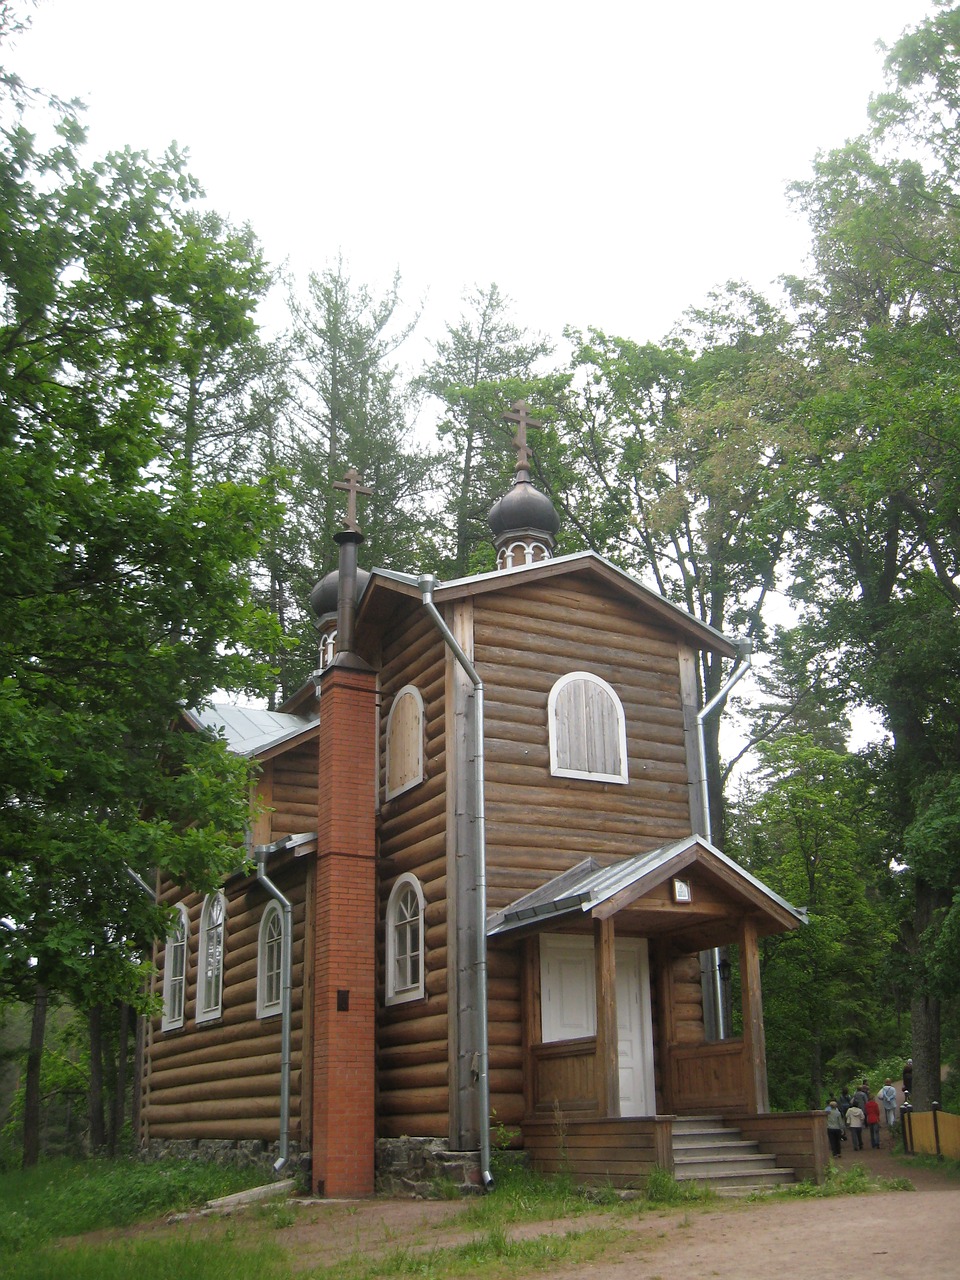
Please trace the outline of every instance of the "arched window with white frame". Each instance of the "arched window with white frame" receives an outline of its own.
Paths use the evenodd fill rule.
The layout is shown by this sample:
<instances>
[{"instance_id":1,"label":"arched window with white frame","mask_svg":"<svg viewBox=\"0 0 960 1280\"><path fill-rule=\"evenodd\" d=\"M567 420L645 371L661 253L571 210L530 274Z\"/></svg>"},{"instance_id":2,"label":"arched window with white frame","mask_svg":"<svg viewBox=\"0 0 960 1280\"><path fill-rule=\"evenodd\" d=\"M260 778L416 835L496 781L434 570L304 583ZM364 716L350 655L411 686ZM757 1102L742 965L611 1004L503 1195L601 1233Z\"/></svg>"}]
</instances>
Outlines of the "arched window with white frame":
<instances>
[{"instance_id":1,"label":"arched window with white frame","mask_svg":"<svg viewBox=\"0 0 960 1280\"><path fill-rule=\"evenodd\" d=\"M166 939L163 968L163 996L161 1028L164 1032L182 1027L184 1021L189 920L187 911L182 903L175 906L175 919Z\"/></svg>"},{"instance_id":2,"label":"arched window with white frame","mask_svg":"<svg viewBox=\"0 0 960 1280\"><path fill-rule=\"evenodd\" d=\"M264 1018L278 1015L282 1012L283 990L283 968L282 963L283 941L283 917L278 902L272 901L266 907L262 915L259 933L258 960L257 1017Z\"/></svg>"},{"instance_id":3,"label":"arched window with white frame","mask_svg":"<svg viewBox=\"0 0 960 1280\"><path fill-rule=\"evenodd\" d=\"M406 873L399 877L391 892L386 909L386 964L385 999L387 1004L396 1004L424 997L424 896L419 882L415 876Z\"/></svg>"},{"instance_id":4,"label":"arched window with white frame","mask_svg":"<svg viewBox=\"0 0 960 1280\"><path fill-rule=\"evenodd\" d=\"M386 777L385 795L387 800L399 795L420 783L424 775L423 759L424 755L424 704L419 690L412 684L401 687L393 701L386 723L385 773Z\"/></svg>"},{"instance_id":5,"label":"arched window with white frame","mask_svg":"<svg viewBox=\"0 0 960 1280\"><path fill-rule=\"evenodd\" d=\"M207 896L201 910L198 962L198 982L196 1020L198 1024L221 1016L225 938L226 934L226 899L221 891Z\"/></svg>"},{"instance_id":6,"label":"arched window with white frame","mask_svg":"<svg viewBox=\"0 0 960 1280\"><path fill-rule=\"evenodd\" d=\"M626 731L623 707L614 689L600 677L588 672L578 671L562 676L552 687L548 700L548 722L551 771L552 775L623 784L628 782Z\"/></svg>"}]
</instances>

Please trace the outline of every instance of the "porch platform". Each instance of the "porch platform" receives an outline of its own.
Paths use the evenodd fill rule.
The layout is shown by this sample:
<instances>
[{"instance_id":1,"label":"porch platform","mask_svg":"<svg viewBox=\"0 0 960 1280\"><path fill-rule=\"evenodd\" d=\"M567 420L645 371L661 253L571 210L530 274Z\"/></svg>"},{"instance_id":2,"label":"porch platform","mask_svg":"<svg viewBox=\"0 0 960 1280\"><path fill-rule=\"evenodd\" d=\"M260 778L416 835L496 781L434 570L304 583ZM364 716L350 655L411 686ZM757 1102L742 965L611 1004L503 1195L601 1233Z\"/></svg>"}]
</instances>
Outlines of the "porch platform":
<instances>
[{"instance_id":1,"label":"porch platform","mask_svg":"<svg viewBox=\"0 0 960 1280\"><path fill-rule=\"evenodd\" d=\"M705 1184L763 1186L802 1178L822 1183L828 1162L826 1131L822 1112L803 1112L730 1117L689 1117L565 1118L562 1113L552 1119L533 1118L522 1122L523 1141L534 1168L543 1173L565 1173L582 1185L604 1185L622 1189L638 1189L654 1169L660 1167L679 1179L694 1180Z\"/></svg>"}]
</instances>

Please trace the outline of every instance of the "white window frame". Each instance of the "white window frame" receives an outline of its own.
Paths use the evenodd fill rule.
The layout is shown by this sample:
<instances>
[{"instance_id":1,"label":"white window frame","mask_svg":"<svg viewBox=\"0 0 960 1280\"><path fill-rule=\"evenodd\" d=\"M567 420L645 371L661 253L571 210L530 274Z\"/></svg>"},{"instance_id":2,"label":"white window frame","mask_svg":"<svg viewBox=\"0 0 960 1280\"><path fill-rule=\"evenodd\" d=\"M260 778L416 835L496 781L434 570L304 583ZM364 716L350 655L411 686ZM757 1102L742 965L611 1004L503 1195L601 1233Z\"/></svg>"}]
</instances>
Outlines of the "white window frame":
<instances>
[{"instance_id":1,"label":"white window frame","mask_svg":"<svg viewBox=\"0 0 960 1280\"><path fill-rule=\"evenodd\" d=\"M611 685L600 677L588 671L575 671L560 677L551 688L548 700L548 725L551 775L575 778L624 785L628 784L628 763L625 718L622 704L618 695ZM573 683L589 684L601 688L614 712L616 721L617 746L620 768L616 773L573 767L564 760L564 748L560 740L557 711L563 692Z\"/></svg>"},{"instance_id":2,"label":"white window frame","mask_svg":"<svg viewBox=\"0 0 960 1280\"><path fill-rule=\"evenodd\" d=\"M257 1018L266 1018L282 1014L283 998L283 914L277 901L271 901L265 908L262 914L258 937L257 996Z\"/></svg>"},{"instance_id":3,"label":"white window frame","mask_svg":"<svg viewBox=\"0 0 960 1280\"><path fill-rule=\"evenodd\" d=\"M184 1022L186 998L186 982L189 951L189 916L184 904L177 904L174 909L177 917L167 935L164 954L161 1028L164 1032L181 1028Z\"/></svg>"},{"instance_id":4,"label":"white window frame","mask_svg":"<svg viewBox=\"0 0 960 1280\"><path fill-rule=\"evenodd\" d=\"M207 896L204 901L200 918L198 962L196 1022L201 1023L217 1019L221 1016L222 1004L225 948L226 941L227 905L225 896L221 891ZM210 921L215 912L219 912L219 920ZM212 963L208 964L211 948L213 952Z\"/></svg>"},{"instance_id":5,"label":"white window frame","mask_svg":"<svg viewBox=\"0 0 960 1280\"><path fill-rule=\"evenodd\" d=\"M424 779L424 730L425 716L423 698L416 686L408 683L398 691L394 698L387 718L385 734L385 797L387 801L419 785ZM410 776L395 787L390 786L392 756L392 728L395 713L406 698L413 698L417 709L415 740L412 744L415 748L413 770Z\"/></svg>"},{"instance_id":6,"label":"white window frame","mask_svg":"<svg viewBox=\"0 0 960 1280\"><path fill-rule=\"evenodd\" d=\"M409 873L403 873L393 886L388 901L385 920L386 938L385 1003L391 1005L407 1002L424 997L425 955L424 922L425 901L421 885L416 877ZM411 944L410 925L415 924L416 945ZM416 973L411 981L410 962L413 958L416 964Z\"/></svg>"}]
</instances>

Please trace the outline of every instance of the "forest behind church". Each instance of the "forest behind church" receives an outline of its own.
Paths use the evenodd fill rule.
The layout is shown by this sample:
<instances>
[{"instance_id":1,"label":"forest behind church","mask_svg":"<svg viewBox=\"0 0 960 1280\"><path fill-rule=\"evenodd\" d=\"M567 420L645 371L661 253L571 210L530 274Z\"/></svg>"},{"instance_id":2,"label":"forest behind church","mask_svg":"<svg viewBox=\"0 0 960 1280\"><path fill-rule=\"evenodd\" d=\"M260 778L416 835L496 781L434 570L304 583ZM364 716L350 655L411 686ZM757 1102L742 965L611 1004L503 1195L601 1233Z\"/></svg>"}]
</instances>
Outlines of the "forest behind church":
<instances>
[{"instance_id":1,"label":"forest behind church","mask_svg":"<svg viewBox=\"0 0 960 1280\"><path fill-rule=\"evenodd\" d=\"M265 263L253 229L233 227L209 208L176 150L157 160L132 150L91 161L75 111L2 74L0 171L0 793L0 1001L31 1014L30 1072L9 1129L35 1131L42 1095L87 1104L90 1145L118 1145L124 1128L135 1010L143 1008L144 955L165 922L126 871L151 879L157 866L200 888L215 885L243 847L246 774L221 746L173 732L178 709L225 689L280 704L316 666L309 589L335 564L333 483L354 466L375 495L363 501L361 563L453 577L493 568L485 514L511 481L515 458L503 412L519 398L531 405L533 476L563 514L558 554L590 547L721 631L751 638L758 666L738 704L750 750L735 775L711 720L709 768L723 848L811 917L798 934L765 940L762 972L772 1106L806 1108L865 1070L912 1055L917 1104L939 1098L941 1061L960 1066L960 529L960 9L944 5L891 49L866 134L818 157L790 194L811 227L810 267L773 298L740 281L712 291L657 342L591 329L546 336L525 331L516 306L494 283L474 286L419 368L409 369L417 322L400 277L377 293L330 257L300 286ZM284 333L265 333L257 317L278 288L290 299ZM882 730L873 744L850 750L850 719L867 710ZM707 656L700 672L704 702L720 690L728 671ZM0 3L0 38L13 35L21 15ZM78 1010L77 1021L46 1031L46 1011ZM37 119L58 124L53 142L40 143Z\"/></svg>"}]
</instances>

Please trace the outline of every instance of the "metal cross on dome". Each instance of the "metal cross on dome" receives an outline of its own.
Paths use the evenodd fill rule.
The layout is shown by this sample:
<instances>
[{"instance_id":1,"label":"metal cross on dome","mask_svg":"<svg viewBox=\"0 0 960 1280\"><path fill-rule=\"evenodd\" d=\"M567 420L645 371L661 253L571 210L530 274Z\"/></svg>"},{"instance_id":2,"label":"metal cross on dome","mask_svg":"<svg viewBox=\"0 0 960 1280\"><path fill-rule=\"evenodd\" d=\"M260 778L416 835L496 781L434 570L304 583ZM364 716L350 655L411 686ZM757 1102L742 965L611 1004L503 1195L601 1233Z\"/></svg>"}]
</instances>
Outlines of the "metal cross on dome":
<instances>
[{"instance_id":1,"label":"metal cross on dome","mask_svg":"<svg viewBox=\"0 0 960 1280\"><path fill-rule=\"evenodd\" d=\"M516 422L517 428L513 440L518 455L515 469L518 473L525 472L528 480L530 459L527 438L527 428L531 426L538 427L543 424L529 416L529 406L524 400L518 400L512 406L512 411L505 412L502 416L505 421Z\"/></svg>"},{"instance_id":2,"label":"metal cross on dome","mask_svg":"<svg viewBox=\"0 0 960 1280\"><path fill-rule=\"evenodd\" d=\"M344 529L350 532L360 532L357 522L357 495L373 496L374 488L362 485L360 475L356 468L351 467L346 473L342 482L333 482L332 488L348 492L347 514Z\"/></svg>"}]
</instances>

